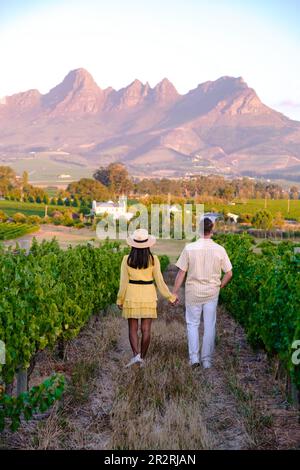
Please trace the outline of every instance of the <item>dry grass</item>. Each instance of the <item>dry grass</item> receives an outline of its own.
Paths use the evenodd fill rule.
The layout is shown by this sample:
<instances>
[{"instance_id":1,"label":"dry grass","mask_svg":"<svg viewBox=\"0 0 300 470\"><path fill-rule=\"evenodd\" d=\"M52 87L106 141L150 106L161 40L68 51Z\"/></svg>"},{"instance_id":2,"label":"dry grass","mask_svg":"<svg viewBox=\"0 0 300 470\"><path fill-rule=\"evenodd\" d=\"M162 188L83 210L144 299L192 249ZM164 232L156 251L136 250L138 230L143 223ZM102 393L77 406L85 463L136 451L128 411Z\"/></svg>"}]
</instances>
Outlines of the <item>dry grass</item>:
<instances>
[{"instance_id":1,"label":"dry grass","mask_svg":"<svg viewBox=\"0 0 300 470\"><path fill-rule=\"evenodd\" d=\"M253 351L247 342L242 328L236 324L232 318L227 314L222 305L219 309L219 331L217 368L222 370L222 378L224 385L224 395L230 393L235 400L236 408L247 435L247 443L246 448L255 449L279 449L296 448L300 441L300 429L297 423L297 410L292 406L287 406L285 399L284 385L283 381L277 378L274 372L276 364L269 360L263 351Z\"/></svg>"},{"instance_id":2,"label":"dry grass","mask_svg":"<svg viewBox=\"0 0 300 470\"><path fill-rule=\"evenodd\" d=\"M230 358L226 360L226 371L225 373L226 383L230 392L234 395L237 403L237 409L242 417L245 428L248 434L248 446L253 449L274 448L274 437L271 429L272 425L272 417L264 407L262 407L258 399L260 397L255 397L252 392L241 380L238 373L238 364Z\"/></svg>"},{"instance_id":3,"label":"dry grass","mask_svg":"<svg viewBox=\"0 0 300 470\"><path fill-rule=\"evenodd\" d=\"M122 370L117 382L119 384L115 401L112 411L112 418L111 423L113 431L110 446L115 449L207 449L213 447L213 440L202 418L202 408L206 402L205 391L206 387L200 374L191 370L187 362L187 352L185 330L179 323L167 324L163 321L158 321L154 326L153 336L150 353L151 357L144 368L132 368L126 373Z\"/></svg>"}]
</instances>

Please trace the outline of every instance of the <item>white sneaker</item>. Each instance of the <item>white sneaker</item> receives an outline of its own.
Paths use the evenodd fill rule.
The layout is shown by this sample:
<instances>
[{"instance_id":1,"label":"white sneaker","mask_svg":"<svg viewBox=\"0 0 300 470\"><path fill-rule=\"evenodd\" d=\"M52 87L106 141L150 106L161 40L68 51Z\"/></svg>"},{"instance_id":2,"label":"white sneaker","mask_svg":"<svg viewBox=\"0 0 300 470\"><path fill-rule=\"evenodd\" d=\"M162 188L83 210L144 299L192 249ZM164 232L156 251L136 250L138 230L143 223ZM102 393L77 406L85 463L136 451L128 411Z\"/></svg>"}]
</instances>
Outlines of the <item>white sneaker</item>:
<instances>
[{"instance_id":1,"label":"white sneaker","mask_svg":"<svg viewBox=\"0 0 300 470\"><path fill-rule=\"evenodd\" d=\"M126 366L127 367L129 367L136 363L143 362L144 362L142 358L141 360L140 354L138 354L132 358Z\"/></svg>"},{"instance_id":2,"label":"white sneaker","mask_svg":"<svg viewBox=\"0 0 300 470\"><path fill-rule=\"evenodd\" d=\"M140 367L145 367L146 363L144 359L141 358L140 361Z\"/></svg>"},{"instance_id":3,"label":"white sneaker","mask_svg":"<svg viewBox=\"0 0 300 470\"><path fill-rule=\"evenodd\" d=\"M211 368L211 363L208 361L203 361L203 368L206 369Z\"/></svg>"}]
</instances>

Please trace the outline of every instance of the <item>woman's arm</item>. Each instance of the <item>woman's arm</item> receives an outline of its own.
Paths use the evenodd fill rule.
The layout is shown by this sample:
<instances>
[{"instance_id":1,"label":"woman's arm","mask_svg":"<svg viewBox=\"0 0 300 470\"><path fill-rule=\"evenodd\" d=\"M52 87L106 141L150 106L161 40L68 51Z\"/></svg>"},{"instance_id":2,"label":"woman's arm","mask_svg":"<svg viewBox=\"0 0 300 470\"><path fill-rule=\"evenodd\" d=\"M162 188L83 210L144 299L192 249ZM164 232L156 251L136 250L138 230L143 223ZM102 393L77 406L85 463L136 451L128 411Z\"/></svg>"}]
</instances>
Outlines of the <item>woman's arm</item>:
<instances>
[{"instance_id":1,"label":"woman's arm","mask_svg":"<svg viewBox=\"0 0 300 470\"><path fill-rule=\"evenodd\" d=\"M157 256L155 254L154 257L154 262L153 275L156 285L160 292L162 296L166 298L172 303L173 303L177 300L177 296L171 293L168 287L165 283L162 275L160 266L160 262Z\"/></svg>"},{"instance_id":2,"label":"woman's arm","mask_svg":"<svg viewBox=\"0 0 300 470\"><path fill-rule=\"evenodd\" d=\"M127 256L124 256L121 264L120 281L120 285L119 290L117 296L117 305L121 307L123 305L124 301L125 294L129 279L128 275L127 264Z\"/></svg>"}]
</instances>

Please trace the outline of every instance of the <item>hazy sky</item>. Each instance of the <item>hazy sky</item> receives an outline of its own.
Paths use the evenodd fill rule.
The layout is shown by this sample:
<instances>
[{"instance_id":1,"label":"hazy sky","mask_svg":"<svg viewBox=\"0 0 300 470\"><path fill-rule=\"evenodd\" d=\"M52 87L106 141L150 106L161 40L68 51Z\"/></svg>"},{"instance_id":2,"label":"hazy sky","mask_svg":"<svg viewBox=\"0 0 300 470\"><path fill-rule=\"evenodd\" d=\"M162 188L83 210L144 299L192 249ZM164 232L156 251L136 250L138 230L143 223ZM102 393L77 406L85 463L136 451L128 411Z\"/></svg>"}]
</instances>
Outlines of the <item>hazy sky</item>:
<instances>
[{"instance_id":1,"label":"hazy sky","mask_svg":"<svg viewBox=\"0 0 300 470\"><path fill-rule=\"evenodd\" d=\"M0 97L36 87L43 93L59 83L70 70L81 67L86 68L93 76L100 87L112 86L117 89L127 85L136 78L153 86L164 77L169 77L180 93L185 93L204 81L213 80L225 75L242 76L249 86L254 88L264 103L300 121L300 0L122 0L0 0L0 54L1 62L0 85Z\"/></svg>"}]
</instances>

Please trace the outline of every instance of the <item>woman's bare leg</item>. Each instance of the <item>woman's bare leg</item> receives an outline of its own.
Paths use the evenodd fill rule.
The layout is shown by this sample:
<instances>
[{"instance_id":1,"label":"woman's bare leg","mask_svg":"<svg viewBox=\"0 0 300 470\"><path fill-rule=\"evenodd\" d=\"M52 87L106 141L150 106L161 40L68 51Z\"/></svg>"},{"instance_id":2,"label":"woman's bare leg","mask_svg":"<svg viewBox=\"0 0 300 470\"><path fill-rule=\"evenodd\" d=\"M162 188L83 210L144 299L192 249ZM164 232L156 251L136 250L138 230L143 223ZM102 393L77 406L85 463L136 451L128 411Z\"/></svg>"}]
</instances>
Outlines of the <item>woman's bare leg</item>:
<instances>
[{"instance_id":1,"label":"woman's bare leg","mask_svg":"<svg viewBox=\"0 0 300 470\"><path fill-rule=\"evenodd\" d=\"M129 335L129 339L130 343L134 356L138 354L138 320L136 319L128 319Z\"/></svg>"},{"instance_id":2,"label":"woman's bare leg","mask_svg":"<svg viewBox=\"0 0 300 470\"><path fill-rule=\"evenodd\" d=\"M151 329L152 319L149 318L141 319L142 342L141 340L141 358L145 358L150 343L151 335Z\"/></svg>"}]
</instances>

